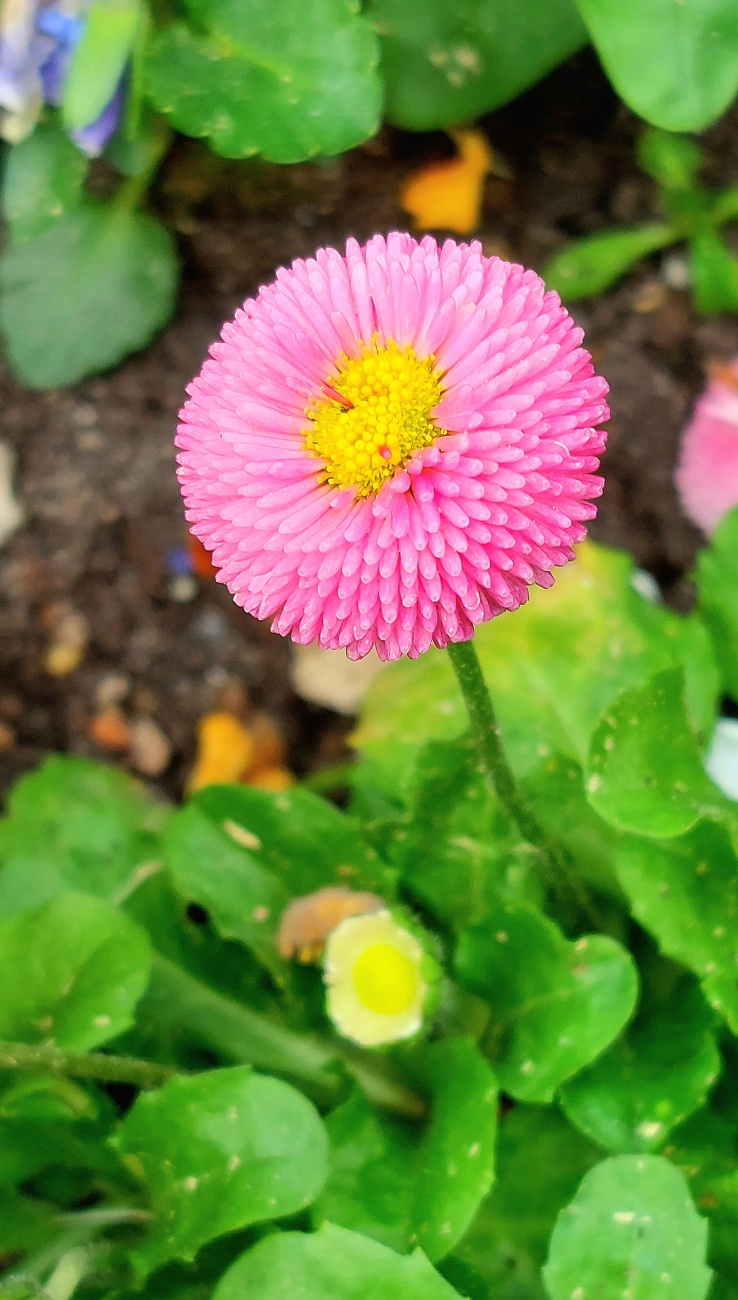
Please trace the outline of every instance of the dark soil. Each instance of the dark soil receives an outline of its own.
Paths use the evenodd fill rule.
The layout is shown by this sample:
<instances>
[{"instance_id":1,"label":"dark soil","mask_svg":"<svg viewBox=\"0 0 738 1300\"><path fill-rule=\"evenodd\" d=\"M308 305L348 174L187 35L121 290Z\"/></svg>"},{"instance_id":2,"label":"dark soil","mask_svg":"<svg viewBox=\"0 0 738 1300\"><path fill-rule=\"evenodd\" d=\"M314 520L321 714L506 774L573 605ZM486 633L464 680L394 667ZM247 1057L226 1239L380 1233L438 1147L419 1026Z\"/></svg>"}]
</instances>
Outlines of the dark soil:
<instances>
[{"instance_id":1,"label":"dark soil","mask_svg":"<svg viewBox=\"0 0 738 1300\"><path fill-rule=\"evenodd\" d=\"M284 728L297 771L333 760L343 745L347 722L298 700L289 684L289 645L236 608L222 589L204 580L194 601L182 604L171 599L170 554L186 537L174 473L173 432L185 384L196 373L223 320L281 264L354 234L358 239L407 224L395 197L407 169L448 149L444 135L413 136L388 129L376 141L338 160L287 167L223 164L194 142L180 140L161 177L156 202L179 236L185 278L176 319L148 350L111 373L69 389L40 394L26 392L6 373L1 374L2 436L18 450L17 488L27 511L27 523L0 551L0 714L8 746L0 755L0 786L52 749L104 755L88 738L89 722L112 674L125 679L118 684L128 716L151 716L172 743L173 755L161 782L177 795L193 751L196 720L239 679L256 705L270 709ZM738 318L697 318L686 294L666 287L658 258L651 260L608 295L574 308L599 368L610 379L613 416L605 467L607 487L593 536L631 550L682 608L690 600L687 572L700 539L681 514L671 485L679 434L709 359L738 354ZM591 54L574 59L520 101L490 117L484 125L510 179L488 178L480 237L487 249L536 267L573 235L654 215L656 191L632 161L637 124L617 103ZM63 602L89 620L90 644L78 669L63 678L48 675L44 659ZM734 113L709 135L707 180L718 183L738 180L738 114Z\"/></svg>"}]
</instances>

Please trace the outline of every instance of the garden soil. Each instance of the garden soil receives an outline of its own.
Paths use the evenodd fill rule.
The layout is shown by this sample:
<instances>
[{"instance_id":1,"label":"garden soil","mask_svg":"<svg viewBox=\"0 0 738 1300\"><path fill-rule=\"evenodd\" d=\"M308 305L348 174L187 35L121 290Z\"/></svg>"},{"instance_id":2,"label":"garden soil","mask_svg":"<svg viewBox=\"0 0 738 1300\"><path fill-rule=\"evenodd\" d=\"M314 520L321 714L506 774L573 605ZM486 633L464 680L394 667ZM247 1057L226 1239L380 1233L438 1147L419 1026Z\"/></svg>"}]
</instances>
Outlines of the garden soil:
<instances>
[{"instance_id":1,"label":"garden soil","mask_svg":"<svg viewBox=\"0 0 738 1300\"><path fill-rule=\"evenodd\" d=\"M27 523L0 550L0 789L52 750L110 757L90 736L90 721L102 705L116 698L129 720L147 720L172 749L157 782L165 793L178 797L193 757L197 719L219 705L268 709L283 730L292 768L305 773L344 755L350 721L298 699L289 681L290 646L233 605L225 591L207 578L199 581L193 600L175 600L171 557L187 541L174 472L173 433L186 382L196 373L223 320L282 264L327 245L407 225L396 199L402 180L416 166L451 152L444 134L414 135L386 129L380 137L343 158L286 167L217 161L197 142L180 140L160 176L154 202L176 233L185 274L176 319L150 347L109 374L69 388L40 394L24 391L5 369L0 375L0 436L17 450L17 487ZM683 288L684 258L678 254L644 263L608 295L573 307L597 364L611 384L612 423L604 468L608 484L592 534L598 540L631 550L678 608L687 608L692 598L688 575L700 537L679 511L672 480L680 432L710 361L738 354L738 317L698 318ZM479 235L486 250L538 267L571 236L654 216L656 188L633 164L637 122L616 102L591 53L583 53L517 102L482 123L499 162L487 185ZM706 182L716 184L738 181L738 112L733 112L707 138ZM70 624L90 639L75 670L50 673L49 647Z\"/></svg>"}]
</instances>

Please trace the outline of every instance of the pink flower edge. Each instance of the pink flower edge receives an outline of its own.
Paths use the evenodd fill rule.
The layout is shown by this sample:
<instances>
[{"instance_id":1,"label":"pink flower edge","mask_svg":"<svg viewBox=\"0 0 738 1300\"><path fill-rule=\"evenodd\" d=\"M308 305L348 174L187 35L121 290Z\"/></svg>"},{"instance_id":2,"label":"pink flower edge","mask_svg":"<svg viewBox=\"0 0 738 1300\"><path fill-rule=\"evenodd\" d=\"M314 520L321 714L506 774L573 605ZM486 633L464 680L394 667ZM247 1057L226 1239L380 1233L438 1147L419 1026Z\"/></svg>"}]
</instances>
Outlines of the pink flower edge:
<instances>
[{"instance_id":1,"label":"pink flower edge","mask_svg":"<svg viewBox=\"0 0 738 1300\"><path fill-rule=\"evenodd\" d=\"M344 256L329 247L284 269L228 322L189 391L178 429L178 472L188 520L238 604L298 643L345 649L352 659L375 651L389 661L472 637L475 626L526 602L530 585L551 586L553 569L571 560L604 485L597 471L606 436L598 427L608 417L606 381L596 375L580 329L535 272L484 254L481 246L394 234L373 237L364 247L349 239ZM369 498L325 484L324 462L305 448L306 410L336 373L342 355L353 359L376 336L380 344L411 345L418 357L434 356L444 391L432 417L442 432Z\"/></svg>"},{"instance_id":2,"label":"pink flower edge","mask_svg":"<svg viewBox=\"0 0 738 1300\"><path fill-rule=\"evenodd\" d=\"M711 535L724 515L738 504L738 358L728 365L715 366L705 389L697 401L692 415L684 431L676 474L677 489L685 515L706 534Z\"/></svg>"}]
</instances>

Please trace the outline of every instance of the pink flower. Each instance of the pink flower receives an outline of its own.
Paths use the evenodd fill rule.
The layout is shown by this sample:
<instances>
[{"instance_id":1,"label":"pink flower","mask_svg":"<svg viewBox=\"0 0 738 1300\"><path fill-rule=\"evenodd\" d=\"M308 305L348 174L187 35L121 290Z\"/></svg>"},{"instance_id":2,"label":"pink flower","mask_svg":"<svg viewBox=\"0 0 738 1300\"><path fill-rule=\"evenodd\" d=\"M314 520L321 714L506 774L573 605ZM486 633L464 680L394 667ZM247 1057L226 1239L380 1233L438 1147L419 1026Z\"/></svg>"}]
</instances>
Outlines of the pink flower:
<instances>
[{"instance_id":1,"label":"pink flower","mask_svg":"<svg viewBox=\"0 0 738 1300\"><path fill-rule=\"evenodd\" d=\"M708 384L697 402L691 419L684 432L676 475L677 486L685 514L707 534L711 534L725 513L738 505L738 358L727 365L716 365L711 368Z\"/></svg>"},{"instance_id":2,"label":"pink flower","mask_svg":"<svg viewBox=\"0 0 738 1300\"><path fill-rule=\"evenodd\" d=\"M596 472L606 436L595 427L608 416L605 381L595 375L579 329L535 273L483 254L481 247L395 233L360 246L350 239L345 257L329 248L284 270L227 324L189 392L178 433L179 475L188 518L238 604L259 618L273 618L272 630L303 644L315 641L359 659L373 647L384 660L471 638L475 625L526 602L530 584L552 585L551 569L571 559L604 485Z\"/></svg>"}]
</instances>

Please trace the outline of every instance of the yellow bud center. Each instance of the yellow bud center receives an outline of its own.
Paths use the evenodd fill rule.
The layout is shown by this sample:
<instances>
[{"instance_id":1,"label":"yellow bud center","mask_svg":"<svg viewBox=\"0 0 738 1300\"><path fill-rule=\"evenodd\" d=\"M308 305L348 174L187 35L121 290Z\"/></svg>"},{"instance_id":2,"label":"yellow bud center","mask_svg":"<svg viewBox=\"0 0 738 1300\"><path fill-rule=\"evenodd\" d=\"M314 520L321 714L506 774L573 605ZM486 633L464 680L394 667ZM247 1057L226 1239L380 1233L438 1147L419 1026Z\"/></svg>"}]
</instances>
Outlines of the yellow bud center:
<instances>
[{"instance_id":1,"label":"yellow bud center","mask_svg":"<svg viewBox=\"0 0 738 1300\"><path fill-rule=\"evenodd\" d=\"M364 346L360 357L351 360L344 358L336 376L324 387L325 396L315 402L306 412L312 426L305 432L305 444L310 453L325 460L325 481L339 488L357 486L359 496L368 496L374 493L407 462L418 449L430 445L442 432L430 417L442 394L441 384L434 370L434 357L419 358L410 345L400 348L390 339L385 347L379 346L375 336L371 344Z\"/></svg>"},{"instance_id":2,"label":"yellow bud center","mask_svg":"<svg viewBox=\"0 0 738 1300\"><path fill-rule=\"evenodd\" d=\"M389 944L377 943L365 949L356 962L353 969L353 982L357 997L366 1009L380 1015L396 1015L408 1009L418 996L420 977L417 967L407 955Z\"/></svg>"}]
</instances>

